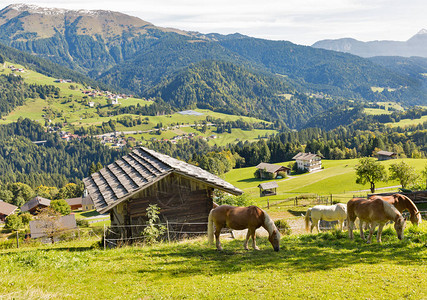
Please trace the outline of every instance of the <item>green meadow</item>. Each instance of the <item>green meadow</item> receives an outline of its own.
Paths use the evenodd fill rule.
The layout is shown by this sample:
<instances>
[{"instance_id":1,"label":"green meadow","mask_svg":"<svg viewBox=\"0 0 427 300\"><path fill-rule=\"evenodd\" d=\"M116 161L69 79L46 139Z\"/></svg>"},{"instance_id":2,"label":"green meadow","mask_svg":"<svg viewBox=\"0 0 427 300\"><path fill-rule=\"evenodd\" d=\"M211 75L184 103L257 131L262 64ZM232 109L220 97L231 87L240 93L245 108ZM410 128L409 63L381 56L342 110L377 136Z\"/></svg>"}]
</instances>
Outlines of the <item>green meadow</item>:
<instances>
[{"instance_id":1,"label":"green meadow","mask_svg":"<svg viewBox=\"0 0 427 300\"><path fill-rule=\"evenodd\" d=\"M392 227L385 229L382 243L365 244L357 235L353 242L348 239L346 232L331 231L327 233L284 236L281 241L281 250L275 253L266 238L258 238L259 251L243 250L243 240L223 240L224 252L217 252L204 238L151 246L130 246L117 249L102 250L98 248L96 238L70 242L62 242L52 245L42 245L17 249L0 250L0 293L4 299L261 299L423 299L427 297L427 226L424 221L419 228L411 227L406 229L405 240L399 242Z\"/></svg>"},{"instance_id":2,"label":"green meadow","mask_svg":"<svg viewBox=\"0 0 427 300\"><path fill-rule=\"evenodd\" d=\"M265 205L267 200L276 201L305 194L316 194L325 196L330 195L335 195L338 201L349 199L355 195L366 195L369 188L369 184L364 185L356 184L356 177L354 168L358 162L358 159L351 159L347 160L322 160L323 170L316 172L297 175L292 175L285 179L263 180L254 178L254 174L256 167L245 168L241 169L234 169L224 175L224 179L242 190L248 195L252 202L261 205ZM416 169L419 174L427 164L427 159L399 159L380 162L387 170L391 164L400 162L402 160ZM277 190L277 195L266 197L259 197L259 189L257 186L262 182L276 181L279 186ZM378 192L383 191L397 191L398 181L378 182L377 184ZM278 165L288 166L289 162L278 163ZM390 189L383 189L387 187L394 187Z\"/></svg>"}]
</instances>

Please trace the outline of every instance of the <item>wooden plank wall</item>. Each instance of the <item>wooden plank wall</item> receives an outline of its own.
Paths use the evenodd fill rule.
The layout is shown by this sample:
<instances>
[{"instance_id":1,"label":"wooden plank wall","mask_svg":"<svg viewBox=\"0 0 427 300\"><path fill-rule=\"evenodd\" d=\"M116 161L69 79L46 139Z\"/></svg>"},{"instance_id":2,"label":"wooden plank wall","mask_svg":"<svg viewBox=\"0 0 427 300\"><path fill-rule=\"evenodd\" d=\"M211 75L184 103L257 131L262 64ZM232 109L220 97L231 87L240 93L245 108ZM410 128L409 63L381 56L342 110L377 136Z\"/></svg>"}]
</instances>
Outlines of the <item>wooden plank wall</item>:
<instances>
[{"instance_id":1,"label":"wooden plank wall","mask_svg":"<svg viewBox=\"0 0 427 300\"><path fill-rule=\"evenodd\" d=\"M213 189L202 183L177 174L171 174L171 175L145 189L124 203L117 206L114 210L115 217L111 224L120 225L145 225L147 220L146 210L150 204L156 204L160 209L160 217L162 222L171 222L169 228L171 231L192 232L200 232L208 230L206 224L189 225L181 223L207 223L209 213L213 206ZM132 235L139 235L143 227L137 229L133 229ZM175 222L180 224L172 224Z\"/></svg>"}]
</instances>

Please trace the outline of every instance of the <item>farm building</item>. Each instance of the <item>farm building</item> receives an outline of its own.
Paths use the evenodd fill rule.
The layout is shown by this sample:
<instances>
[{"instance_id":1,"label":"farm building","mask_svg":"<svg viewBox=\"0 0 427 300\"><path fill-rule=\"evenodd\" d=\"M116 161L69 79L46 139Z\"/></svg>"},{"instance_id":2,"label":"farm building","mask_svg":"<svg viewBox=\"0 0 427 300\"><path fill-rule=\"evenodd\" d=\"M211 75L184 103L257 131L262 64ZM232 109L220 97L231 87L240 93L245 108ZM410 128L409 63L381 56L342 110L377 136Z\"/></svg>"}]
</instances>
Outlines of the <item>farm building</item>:
<instances>
[{"instance_id":1,"label":"farm building","mask_svg":"<svg viewBox=\"0 0 427 300\"><path fill-rule=\"evenodd\" d=\"M84 196L82 200L82 211L94 210L92 209L96 208L94 206L94 204L92 200L89 196Z\"/></svg>"},{"instance_id":2,"label":"farm building","mask_svg":"<svg viewBox=\"0 0 427 300\"><path fill-rule=\"evenodd\" d=\"M397 159L397 153L393 152L385 151L381 150L376 153L376 154L379 161L394 159Z\"/></svg>"},{"instance_id":3,"label":"farm building","mask_svg":"<svg viewBox=\"0 0 427 300\"><path fill-rule=\"evenodd\" d=\"M18 207L14 205L7 203L1 200L0 201L0 222L4 222L6 218L7 217L15 212Z\"/></svg>"},{"instance_id":4,"label":"farm building","mask_svg":"<svg viewBox=\"0 0 427 300\"><path fill-rule=\"evenodd\" d=\"M277 174L280 172L285 172L288 176L290 173L290 168L284 166L266 163L261 163L259 164L255 167L259 170L259 174L261 179L266 178L276 178Z\"/></svg>"},{"instance_id":5,"label":"farm building","mask_svg":"<svg viewBox=\"0 0 427 300\"><path fill-rule=\"evenodd\" d=\"M298 169L308 172L319 170L322 168L322 161L321 163L322 156L317 154L308 153L304 153L300 152L291 159L297 160L296 161Z\"/></svg>"},{"instance_id":6,"label":"farm building","mask_svg":"<svg viewBox=\"0 0 427 300\"><path fill-rule=\"evenodd\" d=\"M135 149L129 154L88 177L84 181L88 194L93 200L96 210L100 213L110 212L111 227L125 225L119 234L121 238L141 237L142 227L147 222L146 211L149 205L157 205L160 209L160 217L162 222L167 222L172 226L174 231L180 230L188 233L206 231L208 215L213 206L213 190L218 189L236 195L241 195L242 191L218 177L198 167L148 149L141 147Z\"/></svg>"},{"instance_id":7,"label":"farm building","mask_svg":"<svg viewBox=\"0 0 427 300\"><path fill-rule=\"evenodd\" d=\"M258 186L260 190L260 197L275 195L277 194L277 190L278 186L277 182L273 181L274 182L270 182L259 184Z\"/></svg>"},{"instance_id":8,"label":"farm building","mask_svg":"<svg viewBox=\"0 0 427 300\"><path fill-rule=\"evenodd\" d=\"M65 199L65 200L69 206L70 206L71 210L75 210L83 208L82 207L82 202L83 198L81 197L77 197L79 198L75 198Z\"/></svg>"},{"instance_id":9,"label":"farm building","mask_svg":"<svg viewBox=\"0 0 427 300\"><path fill-rule=\"evenodd\" d=\"M51 200L38 196L35 197L23 205L21 207L21 211L24 212L28 211L29 212L32 214L36 214L37 212L37 210L42 209L46 207L50 206L50 204Z\"/></svg>"}]
</instances>

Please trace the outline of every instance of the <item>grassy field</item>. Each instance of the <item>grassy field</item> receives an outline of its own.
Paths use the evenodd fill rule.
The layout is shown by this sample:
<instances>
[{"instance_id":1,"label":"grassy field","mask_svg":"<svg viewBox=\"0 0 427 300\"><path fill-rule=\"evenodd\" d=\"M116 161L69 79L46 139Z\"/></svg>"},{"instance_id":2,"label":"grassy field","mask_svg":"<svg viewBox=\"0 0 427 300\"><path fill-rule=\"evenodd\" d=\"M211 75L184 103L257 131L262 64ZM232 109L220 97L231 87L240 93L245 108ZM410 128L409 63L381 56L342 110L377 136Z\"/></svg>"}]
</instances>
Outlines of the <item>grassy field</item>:
<instances>
[{"instance_id":1,"label":"grassy field","mask_svg":"<svg viewBox=\"0 0 427 300\"><path fill-rule=\"evenodd\" d=\"M267 200L276 201L303 194L335 195L339 199L348 199L355 195L366 195L370 185L362 185L356 184L355 166L358 162L358 158L349 160L322 160L322 164L324 169L318 172L291 176L285 179L275 179L279 186L277 190L277 195L273 196L260 198L258 185L269 180L256 179L253 174L257 168L253 167L240 169L234 169L224 175L224 179L241 189L245 192L254 203L261 205L265 205ZM419 172L427 165L427 159L400 159L380 162L388 169L391 164L398 163L402 160L412 166ZM400 185L397 181L379 182L376 188L381 188ZM281 164L285 166L290 162L285 162ZM397 187L390 190L396 191ZM381 191L389 191L387 190L378 190Z\"/></svg>"},{"instance_id":2,"label":"grassy field","mask_svg":"<svg viewBox=\"0 0 427 300\"><path fill-rule=\"evenodd\" d=\"M398 241L393 229L385 229L383 236L383 243L367 245L358 237L351 242L345 233L333 232L309 235L290 235L282 238L280 251L275 253L266 238L257 238L261 251L243 250L242 240L223 241L224 251L218 252L203 239L143 247L127 247L103 251L92 247L97 240L92 239L28 248L0 250L0 293L4 299L258 299L426 299L427 292L427 224L423 223L418 229L413 227L407 229L405 241Z\"/></svg>"}]
</instances>

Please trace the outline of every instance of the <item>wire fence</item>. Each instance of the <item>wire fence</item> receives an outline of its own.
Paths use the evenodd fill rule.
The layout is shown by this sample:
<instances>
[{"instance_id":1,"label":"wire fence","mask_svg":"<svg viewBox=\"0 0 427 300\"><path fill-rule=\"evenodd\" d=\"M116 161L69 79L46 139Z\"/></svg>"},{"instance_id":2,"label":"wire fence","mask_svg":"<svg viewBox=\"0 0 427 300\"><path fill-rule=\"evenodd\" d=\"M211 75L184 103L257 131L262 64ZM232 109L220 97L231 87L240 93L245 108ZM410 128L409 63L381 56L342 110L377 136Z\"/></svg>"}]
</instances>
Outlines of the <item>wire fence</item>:
<instances>
[{"instance_id":1,"label":"wire fence","mask_svg":"<svg viewBox=\"0 0 427 300\"><path fill-rule=\"evenodd\" d=\"M167 222L163 223L158 223L154 225L114 225L108 226L104 225L103 242L104 249L109 248L132 244L143 244L146 240L150 238L150 234L144 230L149 226L151 230L154 227L160 240L167 241L179 240L188 238L192 238L207 234L207 222L194 222L190 223L186 222Z\"/></svg>"}]
</instances>

